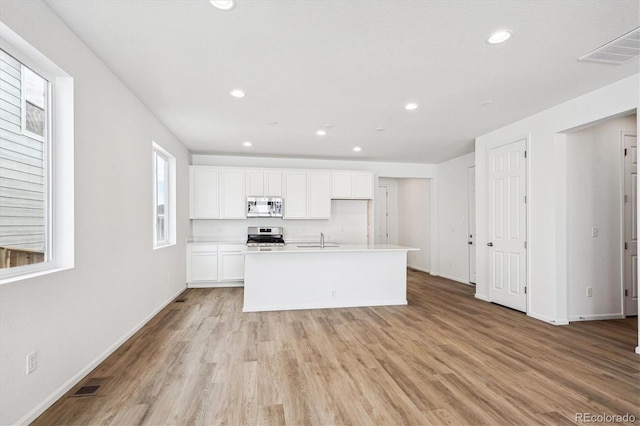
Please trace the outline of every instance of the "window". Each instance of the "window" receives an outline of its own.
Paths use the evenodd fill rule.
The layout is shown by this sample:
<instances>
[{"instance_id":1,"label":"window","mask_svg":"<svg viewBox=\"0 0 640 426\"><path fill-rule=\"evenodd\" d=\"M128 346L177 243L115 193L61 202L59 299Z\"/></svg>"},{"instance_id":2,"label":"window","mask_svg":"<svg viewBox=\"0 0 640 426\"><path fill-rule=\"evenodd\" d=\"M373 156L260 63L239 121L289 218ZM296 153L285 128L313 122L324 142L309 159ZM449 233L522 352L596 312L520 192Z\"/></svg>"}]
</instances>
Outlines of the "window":
<instances>
[{"instance_id":1,"label":"window","mask_svg":"<svg viewBox=\"0 0 640 426\"><path fill-rule=\"evenodd\" d=\"M157 144L153 142L153 193L154 247L156 248L165 246L175 244L175 158Z\"/></svg>"},{"instance_id":2,"label":"window","mask_svg":"<svg viewBox=\"0 0 640 426\"><path fill-rule=\"evenodd\" d=\"M9 282L26 277L74 266L73 265L73 79L10 29L0 22L0 32L4 36L0 40L0 283Z\"/></svg>"}]
</instances>

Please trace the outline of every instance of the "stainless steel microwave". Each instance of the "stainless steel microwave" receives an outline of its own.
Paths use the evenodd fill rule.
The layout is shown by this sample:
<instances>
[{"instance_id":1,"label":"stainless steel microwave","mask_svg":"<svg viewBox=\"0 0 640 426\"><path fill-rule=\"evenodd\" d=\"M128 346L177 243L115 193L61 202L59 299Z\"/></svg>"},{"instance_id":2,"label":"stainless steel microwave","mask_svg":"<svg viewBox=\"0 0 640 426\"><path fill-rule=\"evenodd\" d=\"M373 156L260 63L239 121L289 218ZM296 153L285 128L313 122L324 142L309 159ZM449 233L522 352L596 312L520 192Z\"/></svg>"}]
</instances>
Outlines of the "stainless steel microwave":
<instances>
[{"instance_id":1,"label":"stainless steel microwave","mask_svg":"<svg viewBox=\"0 0 640 426\"><path fill-rule=\"evenodd\" d=\"M283 217L283 199L280 197L247 197L247 217Z\"/></svg>"}]
</instances>

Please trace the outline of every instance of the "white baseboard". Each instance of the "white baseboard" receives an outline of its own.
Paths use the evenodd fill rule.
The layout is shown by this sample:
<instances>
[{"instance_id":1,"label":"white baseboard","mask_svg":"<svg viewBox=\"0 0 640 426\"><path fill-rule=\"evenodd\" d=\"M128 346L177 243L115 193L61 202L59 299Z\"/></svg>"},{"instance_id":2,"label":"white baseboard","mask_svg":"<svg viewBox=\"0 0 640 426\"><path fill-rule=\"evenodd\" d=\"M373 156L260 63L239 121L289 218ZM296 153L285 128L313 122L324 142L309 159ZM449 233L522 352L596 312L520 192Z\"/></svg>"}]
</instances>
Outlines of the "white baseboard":
<instances>
[{"instance_id":1,"label":"white baseboard","mask_svg":"<svg viewBox=\"0 0 640 426\"><path fill-rule=\"evenodd\" d=\"M328 303L316 304L284 305L243 306L243 312L281 311L292 310L315 309L338 308L365 307L380 306L407 305L408 303L406 299L402 299L400 300L371 300L359 302L337 302L333 304Z\"/></svg>"},{"instance_id":2,"label":"white baseboard","mask_svg":"<svg viewBox=\"0 0 640 426\"><path fill-rule=\"evenodd\" d=\"M622 319L626 317L621 313L609 313L607 314L578 315L569 317L569 321L571 322L599 320Z\"/></svg>"},{"instance_id":3,"label":"white baseboard","mask_svg":"<svg viewBox=\"0 0 640 426\"><path fill-rule=\"evenodd\" d=\"M448 279L461 283L466 284L470 284L468 280L459 278L459 277L450 276L445 274L439 274L439 276L444 278Z\"/></svg>"},{"instance_id":4,"label":"white baseboard","mask_svg":"<svg viewBox=\"0 0 640 426\"><path fill-rule=\"evenodd\" d=\"M132 329L96 358L76 374L40 403L22 418L15 423L17 424L24 425L32 423L32 422L76 385L87 375L130 338L186 289L182 288L173 295L139 323Z\"/></svg>"},{"instance_id":5,"label":"white baseboard","mask_svg":"<svg viewBox=\"0 0 640 426\"><path fill-rule=\"evenodd\" d=\"M235 287L244 287L244 281L234 281L232 282L197 282L187 283L187 288L214 288Z\"/></svg>"},{"instance_id":6,"label":"white baseboard","mask_svg":"<svg viewBox=\"0 0 640 426\"><path fill-rule=\"evenodd\" d=\"M531 312L528 312L527 315L535 319L554 325L568 325L569 321L566 319L555 319Z\"/></svg>"},{"instance_id":7,"label":"white baseboard","mask_svg":"<svg viewBox=\"0 0 640 426\"><path fill-rule=\"evenodd\" d=\"M410 265L407 265L408 268L423 272L428 273L430 274L430 270L423 268L418 267Z\"/></svg>"},{"instance_id":8,"label":"white baseboard","mask_svg":"<svg viewBox=\"0 0 640 426\"><path fill-rule=\"evenodd\" d=\"M483 301L487 302L491 302L488 296L487 296L477 293L476 292L475 297L476 298Z\"/></svg>"},{"instance_id":9,"label":"white baseboard","mask_svg":"<svg viewBox=\"0 0 640 426\"><path fill-rule=\"evenodd\" d=\"M640 354L640 346L637 346L635 350L636 353L639 354Z\"/></svg>"}]
</instances>

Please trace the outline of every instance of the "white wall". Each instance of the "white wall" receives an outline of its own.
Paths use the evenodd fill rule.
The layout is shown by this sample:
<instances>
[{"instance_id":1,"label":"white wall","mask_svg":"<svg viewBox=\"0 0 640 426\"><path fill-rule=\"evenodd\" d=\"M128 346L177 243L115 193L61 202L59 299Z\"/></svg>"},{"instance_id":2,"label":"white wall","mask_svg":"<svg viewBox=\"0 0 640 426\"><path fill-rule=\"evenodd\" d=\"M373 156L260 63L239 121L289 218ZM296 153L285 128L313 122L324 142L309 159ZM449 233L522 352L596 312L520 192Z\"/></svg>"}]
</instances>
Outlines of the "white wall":
<instances>
[{"instance_id":1,"label":"white wall","mask_svg":"<svg viewBox=\"0 0 640 426\"><path fill-rule=\"evenodd\" d=\"M636 116L616 118L583 130L569 133L567 139L567 276L569 320L623 317L622 294L622 276L623 242L621 232L623 224L623 184L621 180L623 171L621 131L636 132ZM592 237L592 228L598 228L597 238ZM587 288L592 288L592 297L587 297Z\"/></svg>"},{"instance_id":2,"label":"white wall","mask_svg":"<svg viewBox=\"0 0 640 426\"><path fill-rule=\"evenodd\" d=\"M468 207L468 168L474 165L475 155L472 153L438 164L439 191L438 191L439 275L464 283L469 283L469 253L468 238L469 230Z\"/></svg>"},{"instance_id":3,"label":"white wall","mask_svg":"<svg viewBox=\"0 0 640 426\"><path fill-rule=\"evenodd\" d=\"M527 137L528 141L528 271L527 276L528 290L527 315L556 324L562 324L568 321L567 297L566 222L567 218L566 201L567 172L566 168L567 136L562 133L582 125L636 109L638 105L638 74L632 76L549 109L517 122L476 138L476 191L477 256L477 269L476 297L488 300L489 296L487 244L488 221L487 162L488 149Z\"/></svg>"},{"instance_id":4,"label":"white wall","mask_svg":"<svg viewBox=\"0 0 640 426\"><path fill-rule=\"evenodd\" d=\"M66 26L40 1L3 0L0 4L0 14L3 22L73 77L75 85L75 269L0 285L0 425L30 421L106 356L137 328L185 287L185 244L188 220L188 152L183 146ZM178 245L152 251L152 179L151 142L155 141L177 157ZM25 355L37 350L38 369L28 377L25 373Z\"/></svg>"},{"instance_id":5,"label":"white wall","mask_svg":"<svg viewBox=\"0 0 640 426\"><path fill-rule=\"evenodd\" d=\"M398 245L420 248L420 251L408 252L408 266L422 271L429 272L431 268L431 208L430 179L398 179L398 192L397 199L398 221L397 225L398 233Z\"/></svg>"}]
</instances>

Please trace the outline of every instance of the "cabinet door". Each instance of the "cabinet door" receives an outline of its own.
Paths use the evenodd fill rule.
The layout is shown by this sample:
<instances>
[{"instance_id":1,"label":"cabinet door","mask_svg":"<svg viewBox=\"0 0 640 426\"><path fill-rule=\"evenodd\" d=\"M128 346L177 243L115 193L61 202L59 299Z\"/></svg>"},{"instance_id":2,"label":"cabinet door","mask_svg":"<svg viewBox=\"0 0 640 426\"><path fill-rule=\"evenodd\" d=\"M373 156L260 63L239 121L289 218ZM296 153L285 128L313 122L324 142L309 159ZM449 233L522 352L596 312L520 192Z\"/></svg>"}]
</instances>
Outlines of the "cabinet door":
<instances>
[{"instance_id":1,"label":"cabinet door","mask_svg":"<svg viewBox=\"0 0 640 426\"><path fill-rule=\"evenodd\" d=\"M303 219L307 217L307 212L306 208L307 204L307 173L304 171L283 171L284 187L284 219Z\"/></svg>"},{"instance_id":2,"label":"cabinet door","mask_svg":"<svg viewBox=\"0 0 640 426\"><path fill-rule=\"evenodd\" d=\"M208 167L191 167L189 171L190 173L190 219L214 219L220 217L219 194L219 169Z\"/></svg>"},{"instance_id":3,"label":"cabinet door","mask_svg":"<svg viewBox=\"0 0 640 426\"><path fill-rule=\"evenodd\" d=\"M221 169L221 218L226 219L241 219L246 218L246 199L245 169Z\"/></svg>"},{"instance_id":4,"label":"cabinet door","mask_svg":"<svg viewBox=\"0 0 640 426\"><path fill-rule=\"evenodd\" d=\"M187 278L189 282L202 281L218 281L218 252L193 252L190 259L191 265L191 276Z\"/></svg>"},{"instance_id":5,"label":"cabinet door","mask_svg":"<svg viewBox=\"0 0 640 426\"><path fill-rule=\"evenodd\" d=\"M244 254L240 252L220 252L219 256L220 268L220 280L225 281L244 280Z\"/></svg>"},{"instance_id":6,"label":"cabinet door","mask_svg":"<svg viewBox=\"0 0 640 426\"><path fill-rule=\"evenodd\" d=\"M264 195L271 197L282 197L282 172L279 170L264 170Z\"/></svg>"},{"instance_id":7,"label":"cabinet door","mask_svg":"<svg viewBox=\"0 0 640 426\"><path fill-rule=\"evenodd\" d=\"M264 177L266 172L262 170L246 170L246 196L264 196L265 192Z\"/></svg>"},{"instance_id":8,"label":"cabinet door","mask_svg":"<svg viewBox=\"0 0 640 426\"><path fill-rule=\"evenodd\" d=\"M352 194L352 174L349 172L332 172L332 198L337 199L346 199L351 198Z\"/></svg>"},{"instance_id":9,"label":"cabinet door","mask_svg":"<svg viewBox=\"0 0 640 426\"><path fill-rule=\"evenodd\" d=\"M372 173L362 172L363 173L356 172L352 174L353 178L353 185L352 198L373 199L373 177Z\"/></svg>"},{"instance_id":10,"label":"cabinet door","mask_svg":"<svg viewBox=\"0 0 640 426\"><path fill-rule=\"evenodd\" d=\"M308 202L308 218L313 219L329 219L331 215L331 172L318 172L314 171L309 173Z\"/></svg>"}]
</instances>

